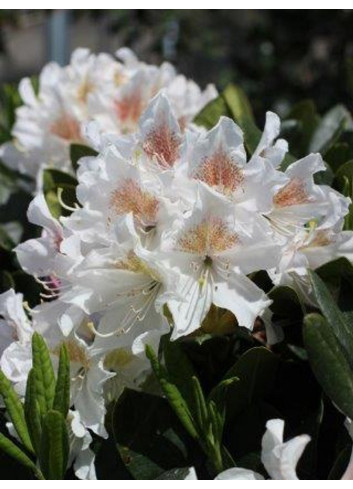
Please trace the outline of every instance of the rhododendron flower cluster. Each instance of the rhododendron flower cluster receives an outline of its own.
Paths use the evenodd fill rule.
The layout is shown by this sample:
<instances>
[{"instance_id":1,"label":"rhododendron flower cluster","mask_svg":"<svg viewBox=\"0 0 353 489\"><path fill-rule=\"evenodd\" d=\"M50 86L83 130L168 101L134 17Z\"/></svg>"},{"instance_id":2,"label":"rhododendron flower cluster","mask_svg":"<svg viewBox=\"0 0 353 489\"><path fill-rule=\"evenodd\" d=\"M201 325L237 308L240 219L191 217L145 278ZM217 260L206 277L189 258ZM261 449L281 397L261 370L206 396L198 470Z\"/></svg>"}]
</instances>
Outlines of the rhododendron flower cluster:
<instances>
[{"instance_id":1,"label":"rhododendron flower cluster","mask_svg":"<svg viewBox=\"0 0 353 489\"><path fill-rule=\"evenodd\" d=\"M87 142L83 123L92 120L98 120L106 133L125 134L136 130L139 118L151 99L163 87L169 95L181 126L185 127L201 109L205 105L217 95L216 89L210 84L203 93L196 84L182 75L178 75L172 65L164 63L159 67L140 62L128 48L122 48L116 53L119 60L105 53L94 55L87 49L80 48L74 51L69 65L62 67L55 63L49 63L42 71L39 78L38 94L34 89L30 79L26 78L20 82L19 91L24 103L17 111L15 124L13 131L14 141L3 145L0 158L9 166L40 180L40 167L52 167L68 171L71 167L69 148L71 143Z\"/></svg>"},{"instance_id":2,"label":"rhododendron flower cluster","mask_svg":"<svg viewBox=\"0 0 353 489\"><path fill-rule=\"evenodd\" d=\"M72 459L79 478L95 478L89 430L103 437L107 436L104 422L108 402L119 397L125 387L142 388L151 368L144 352L147 344L157 351L162 336L170 334L170 341L198 334L214 310L228 312L232 329L239 325L252 331L257 320L265 324L269 344L281 339L281 333L272 323L271 299L256 282L256 272L265 271L275 285L289 285L295 289L303 302L316 305L307 271L343 256L353 261L353 231L342 231L351 200L326 185L317 183L316 176L325 169L321 154L313 153L282 166L289 147L284 139L279 139L280 121L276 114L267 111L265 125L257 147L251 154L246 150L243 131L232 119L223 116L211 130L193 124L194 116L218 94L211 85L204 91L165 63L159 67L143 64L127 49L118 50L119 61L105 54L96 56L83 49L75 51L68 66L47 65L41 74L37 94L28 79L21 81L20 92L25 105L19 108L13 132L14 141L2 146L3 162L37 179L35 196L28 209L28 220L42 229L40 237L25 241L16 247L17 258L23 270L34 277L42 288L42 303L30 309L13 289L1 295L0 366L22 397L31 365L31 338L34 331L43 334L55 362L61 345L66 344L70 359ZM78 162L76 200L73 206L61 201L68 215L57 218L52 215L42 187L42 170L49 167L74 174L70 159L70 144L79 142L96 149L98 155L82 157ZM263 463L272 478L296 478L295 466L309 439L306 435L283 443L283 423L279 420L269 421L263 441ZM217 478L262 478L259 474L241 469L232 469Z\"/></svg>"}]
</instances>

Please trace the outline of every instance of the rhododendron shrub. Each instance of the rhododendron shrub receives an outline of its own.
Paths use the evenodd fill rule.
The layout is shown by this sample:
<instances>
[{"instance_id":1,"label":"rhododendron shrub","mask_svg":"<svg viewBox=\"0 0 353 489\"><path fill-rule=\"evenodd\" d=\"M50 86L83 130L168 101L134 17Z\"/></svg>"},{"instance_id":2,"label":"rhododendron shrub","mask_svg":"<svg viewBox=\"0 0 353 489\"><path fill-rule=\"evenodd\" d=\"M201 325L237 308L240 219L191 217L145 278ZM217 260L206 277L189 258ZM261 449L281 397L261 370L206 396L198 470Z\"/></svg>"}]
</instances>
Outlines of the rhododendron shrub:
<instances>
[{"instance_id":1,"label":"rhododendron shrub","mask_svg":"<svg viewBox=\"0 0 353 489\"><path fill-rule=\"evenodd\" d=\"M51 479L281 479L352 479L353 362L353 310L352 131L351 115L343 106L337 106L313 122L306 102L294 107L284 122L272 111L265 113L263 128L256 124L249 101L240 87L229 85L220 95L212 84L203 89L177 72L168 62L156 67L142 62L126 47L113 56L76 49L68 66L46 65L37 80L22 79L17 92L7 90L10 107L16 106L10 136L2 138L0 237L2 263L0 305L0 395L4 414L0 436L1 457L27 477Z\"/></svg>"}]
</instances>

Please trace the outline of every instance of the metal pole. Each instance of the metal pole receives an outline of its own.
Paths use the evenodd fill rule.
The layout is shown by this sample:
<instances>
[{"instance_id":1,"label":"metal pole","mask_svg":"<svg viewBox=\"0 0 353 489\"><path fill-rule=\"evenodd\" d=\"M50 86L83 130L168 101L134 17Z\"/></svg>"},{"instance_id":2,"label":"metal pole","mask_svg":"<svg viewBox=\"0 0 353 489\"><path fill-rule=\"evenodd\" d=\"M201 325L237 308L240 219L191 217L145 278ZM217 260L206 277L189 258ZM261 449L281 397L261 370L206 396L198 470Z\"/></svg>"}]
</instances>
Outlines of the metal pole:
<instances>
[{"instance_id":1,"label":"metal pole","mask_svg":"<svg viewBox=\"0 0 353 489\"><path fill-rule=\"evenodd\" d=\"M48 50L47 55L48 61L54 61L61 65L67 64L69 60L69 30L70 10L53 10L48 17L47 26Z\"/></svg>"}]
</instances>

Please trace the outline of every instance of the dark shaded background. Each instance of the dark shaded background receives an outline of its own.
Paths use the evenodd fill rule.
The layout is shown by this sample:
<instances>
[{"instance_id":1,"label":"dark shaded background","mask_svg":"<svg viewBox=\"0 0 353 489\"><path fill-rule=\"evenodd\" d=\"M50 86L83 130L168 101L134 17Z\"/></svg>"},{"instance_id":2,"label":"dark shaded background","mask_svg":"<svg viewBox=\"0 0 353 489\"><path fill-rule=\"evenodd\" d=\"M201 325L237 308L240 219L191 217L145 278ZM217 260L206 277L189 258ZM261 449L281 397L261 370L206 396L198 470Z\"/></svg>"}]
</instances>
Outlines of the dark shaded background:
<instances>
[{"instance_id":1,"label":"dark shaded background","mask_svg":"<svg viewBox=\"0 0 353 489\"><path fill-rule=\"evenodd\" d=\"M266 109L273 109L284 116L288 106L294 102L308 98L314 98L320 112L341 101L353 110L353 81L347 68L353 63L353 11L349 10L119 10L71 11L66 13L67 30L62 32L56 40L66 60L73 47L87 46L96 51L104 50L110 52L123 45L131 46L145 61L157 63L167 59L174 63L181 72L194 79L202 85L213 81L220 89L230 81L239 82L250 98L256 113L260 118ZM25 75L36 73L43 63L56 56L49 33L52 18L63 13L59 11L27 11L1 10L0 14L1 38L0 81L13 81Z\"/></svg>"}]
</instances>

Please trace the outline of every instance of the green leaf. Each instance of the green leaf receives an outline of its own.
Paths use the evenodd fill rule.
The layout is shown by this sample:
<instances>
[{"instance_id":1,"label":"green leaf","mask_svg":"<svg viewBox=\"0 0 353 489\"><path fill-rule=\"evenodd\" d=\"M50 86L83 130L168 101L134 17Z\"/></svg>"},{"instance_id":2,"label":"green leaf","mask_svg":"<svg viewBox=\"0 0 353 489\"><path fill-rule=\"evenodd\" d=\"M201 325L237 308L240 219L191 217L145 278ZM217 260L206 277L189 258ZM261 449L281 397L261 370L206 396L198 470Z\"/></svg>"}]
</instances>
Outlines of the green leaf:
<instances>
[{"instance_id":1,"label":"green leaf","mask_svg":"<svg viewBox=\"0 0 353 489\"><path fill-rule=\"evenodd\" d=\"M246 351L227 373L223 380L236 377L240 380L229 386L226 395L226 414L228 421L234 418L248 406L257 401L264 398L272 389L278 365L278 358L270 351L264 347L255 347Z\"/></svg>"},{"instance_id":2,"label":"green leaf","mask_svg":"<svg viewBox=\"0 0 353 489\"><path fill-rule=\"evenodd\" d=\"M61 206L58 196L61 191L61 198L65 205L65 206L72 207L76 204L76 192L77 180L69 174L53 169L45 169L43 172L43 191L52 216L58 218L63 215L69 215L71 212Z\"/></svg>"},{"instance_id":3,"label":"green leaf","mask_svg":"<svg viewBox=\"0 0 353 489\"><path fill-rule=\"evenodd\" d=\"M241 88L233 84L229 84L225 89L220 96L210 102L205 106L199 114L195 117L194 122L205 127L206 129L210 129L218 123L221 116L226 116L231 118L240 126L244 133L245 144L251 155L253 153L261 137L261 131L256 127L250 103L247 97Z\"/></svg>"},{"instance_id":4,"label":"green leaf","mask_svg":"<svg viewBox=\"0 0 353 489\"><path fill-rule=\"evenodd\" d=\"M16 431L23 444L28 451L33 452L33 448L28 430L27 428L23 406L17 394L14 390L10 381L6 377L2 371L0 371L0 394L2 397L8 413Z\"/></svg>"},{"instance_id":5,"label":"green leaf","mask_svg":"<svg viewBox=\"0 0 353 489\"><path fill-rule=\"evenodd\" d=\"M348 127L351 122L351 117L347 109L342 105L337 105L328 111L323 117L313 135L309 148L309 152L318 152L325 153L337 140L345 128Z\"/></svg>"},{"instance_id":6,"label":"green leaf","mask_svg":"<svg viewBox=\"0 0 353 489\"><path fill-rule=\"evenodd\" d=\"M12 288L15 288L15 284L12 275L8 272L4 270L0 271L0 293L2 293Z\"/></svg>"},{"instance_id":7,"label":"green leaf","mask_svg":"<svg viewBox=\"0 0 353 489\"><path fill-rule=\"evenodd\" d=\"M4 227L0 225L0 247L5 250L7 251L11 251L16 245L15 243L9 235Z\"/></svg>"},{"instance_id":8,"label":"green leaf","mask_svg":"<svg viewBox=\"0 0 353 489\"><path fill-rule=\"evenodd\" d=\"M192 474L193 468L185 467L187 468L178 468L165 472L155 479L158 480L185 480L189 479L190 474ZM190 477L190 480L194 480L194 477Z\"/></svg>"},{"instance_id":9,"label":"green leaf","mask_svg":"<svg viewBox=\"0 0 353 489\"><path fill-rule=\"evenodd\" d=\"M36 453L38 455L40 450L41 428L41 417L39 403L37 398L36 389L35 370L32 368L29 373L27 380L25 400L24 410L25 412L25 417L27 425L33 446Z\"/></svg>"},{"instance_id":10,"label":"green leaf","mask_svg":"<svg viewBox=\"0 0 353 489\"><path fill-rule=\"evenodd\" d=\"M0 432L0 450L4 451L8 455L16 460L21 464L35 472L38 478L43 479L43 476L37 468L35 464L18 446Z\"/></svg>"},{"instance_id":11,"label":"green leaf","mask_svg":"<svg viewBox=\"0 0 353 489\"><path fill-rule=\"evenodd\" d=\"M192 379L195 408L194 417L195 415L200 432L204 431L208 425L209 421L208 407L199 381L196 376L193 376Z\"/></svg>"},{"instance_id":12,"label":"green leaf","mask_svg":"<svg viewBox=\"0 0 353 489\"><path fill-rule=\"evenodd\" d=\"M215 99L209 102L194 119L194 123L207 129L211 129L218 123L221 116L231 117L231 114L226 102L221 95Z\"/></svg>"},{"instance_id":13,"label":"green leaf","mask_svg":"<svg viewBox=\"0 0 353 489\"><path fill-rule=\"evenodd\" d=\"M181 393L175 385L168 380L167 373L164 368L160 365L156 356L152 348L147 345L146 348L146 355L150 362L153 370L159 380L161 387L169 402L185 428L193 438L197 439L199 436L195 427L195 423L187 404Z\"/></svg>"},{"instance_id":14,"label":"green leaf","mask_svg":"<svg viewBox=\"0 0 353 489\"><path fill-rule=\"evenodd\" d=\"M282 316L301 317L303 314L304 307L296 291L292 287L288 286L274 286L268 294L269 297L273 302L270 307L272 312L278 316Z\"/></svg>"},{"instance_id":15,"label":"green leaf","mask_svg":"<svg viewBox=\"0 0 353 489\"><path fill-rule=\"evenodd\" d=\"M49 410L46 414L43 420L40 454L39 458L40 462L40 467L47 480L60 480L64 479L67 467L69 452L69 445L68 434L65 420L60 412L53 410Z\"/></svg>"},{"instance_id":16,"label":"green leaf","mask_svg":"<svg viewBox=\"0 0 353 489\"><path fill-rule=\"evenodd\" d=\"M55 395L53 405L53 409L59 411L63 416L66 420L70 405L70 362L67 348L65 344L63 344L60 349L58 372L57 376L57 380L55 390Z\"/></svg>"},{"instance_id":17,"label":"green leaf","mask_svg":"<svg viewBox=\"0 0 353 489\"><path fill-rule=\"evenodd\" d=\"M341 257L337 259L327 263L316 269L315 271L324 281L327 287L329 287L330 291L334 293L334 298L338 293L342 284L342 280L349 283L353 289L353 265L346 257ZM349 306L351 306L351 302L349 299Z\"/></svg>"},{"instance_id":18,"label":"green leaf","mask_svg":"<svg viewBox=\"0 0 353 489\"><path fill-rule=\"evenodd\" d=\"M222 94L222 95L228 106L234 118L241 120L248 120L254 123L255 122L251 105L244 91L238 86L234 84L229 84L225 89Z\"/></svg>"},{"instance_id":19,"label":"green leaf","mask_svg":"<svg viewBox=\"0 0 353 489\"><path fill-rule=\"evenodd\" d=\"M194 401L193 390L193 385L192 378L195 374L193 367L184 351L183 352L182 345L177 341L170 341L168 335L163 342L163 356L168 378L169 381L176 385L188 405L192 406Z\"/></svg>"},{"instance_id":20,"label":"green leaf","mask_svg":"<svg viewBox=\"0 0 353 489\"><path fill-rule=\"evenodd\" d=\"M353 160L350 160L343 163L337 171L335 177L335 183L338 189L342 189L344 187L345 181L348 177L349 182L353 180Z\"/></svg>"},{"instance_id":21,"label":"green leaf","mask_svg":"<svg viewBox=\"0 0 353 489\"><path fill-rule=\"evenodd\" d=\"M245 145L251 155L254 152L261 138L261 132L257 127L255 123L250 103L247 97L241 88L233 84L229 84L222 94L222 96L226 102L229 109L232 115L233 120L239 124L244 133L244 137Z\"/></svg>"},{"instance_id":22,"label":"green leaf","mask_svg":"<svg viewBox=\"0 0 353 489\"><path fill-rule=\"evenodd\" d=\"M40 408L41 414L43 415L48 411L52 409L55 393L55 377L49 351L44 339L41 335L35 332L32 337L32 353L36 398Z\"/></svg>"},{"instance_id":23,"label":"green leaf","mask_svg":"<svg viewBox=\"0 0 353 489\"><path fill-rule=\"evenodd\" d=\"M208 396L208 402L213 401L220 408L224 406L225 401L228 388L234 383L238 382L240 378L236 377L232 377L223 380L213 388Z\"/></svg>"},{"instance_id":24,"label":"green leaf","mask_svg":"<svg viewBox=\"0 0 353 489\"><path fill-rule=\"evenodd\" d=\"M345 142L338 142L331 146L329 150L325 153L325 160L329 165L335 174L339 168L346 162L349 160L349 145Z\"/></svg>"},{"instance_id":25,"label":"green leaf","mask_svg":"<svg viewBox=\"0 0 353 489\"><path fill-rule=\"evenodd\" d=\"M352 323L346 319L343 313L342 313L333 299L328 289L322 279L313 271L309 270L308 272L313 288L314 293L321 310L323 314L326 318L330 325L334 334L340 343L350 361L353 367L353 334Z\"/></svg>"},{"instance_id":26,"label":"green leaf","mask_svg":"<svg viewBox=\"0 0 353 489\"><path fill-rule=\"evenodd\" d=\"M303 100L292 107L287 117L285 122L294 122L293 129L287 136L287 132L284 133L283 137L288 140L289 146L299 159L307 154L310 141L313 134L320 120L315 103L311 100Z\"/></svg>"},{"instance_id":27,"label":"green leaf","mask_svg":"<svg viewBox=\"0 0 353 489\"><path fill-rule=\"evenodd\" d=\"M184 427L193 438L198 439L199 435L195 426L195 422L187 404L179 391L174 384L170 383L164 379L160 379L160 383L163 391L172 407L182 423Z\"/></svg>"},{"instance_id":28,"label":"green leaf","mask_svg":"<svg viewBox=\"0 0 353 489\"><path fill-rule=\"evenodd\" d=\"M340 167L337 171L334 183L335 188L337 188L344 195L352 200L353 198L353 160L349 160L342 165ZM349 207L349 212L345 217L345 221L344 230L353 230L353 204L351 203Z\"/></svg>"},{"instance_id":29,"label":"green leaf","mask_svg":"<svg viewBox=\"0 0 353 489\"><path fill-rule=\"evenodd\" d=\"M73 168L76 173L78 166L78 160L83 157L92 156L97 156L98 153L92 148L88 146L80 144L71 144L70 149L70 157Z\"/></svg>"},{"instance_id":30,"label":"green leaf","mask_svg":"<svg viewBox=\"0 0 353 489\"><path fill-rule=\"evenodd\" d=\"M158 396L126 389L114 407L112 423L114 438L120 455L126 467L135 479L152 480L168 470L188 465L196 462L188 460L189 456L184 439L190 441L180 422L166 400ZM195 452L194 446L190 456Z\"/></svg>"},{"instance_id":31,"label":"green leaf","mask_svg":"<svg viewBox=\"0 0 353 489\"><path fill-rule=\"evenodd\" d=\"M352 419L353 415L353 374L345 354L332 329L324 317L317 313L313 313L306 316L304 321L303 330L304 343L308 353L310 363L314 373L325 392L339 409L347 416Z\"/></svg>"},{"instance_id":32,"label":"green leaf","mask_svg":"<svg viewBox=\"0 0 353 489\"><path fill-rule=\"evenodd\" d=\"M339 454L334 463L333 467L332 467L328 477L328 480L340 480L344 474L348 465L349 464L352 450L352 446L348 446L342 450Z\"/></svg>"}]
</instances>

